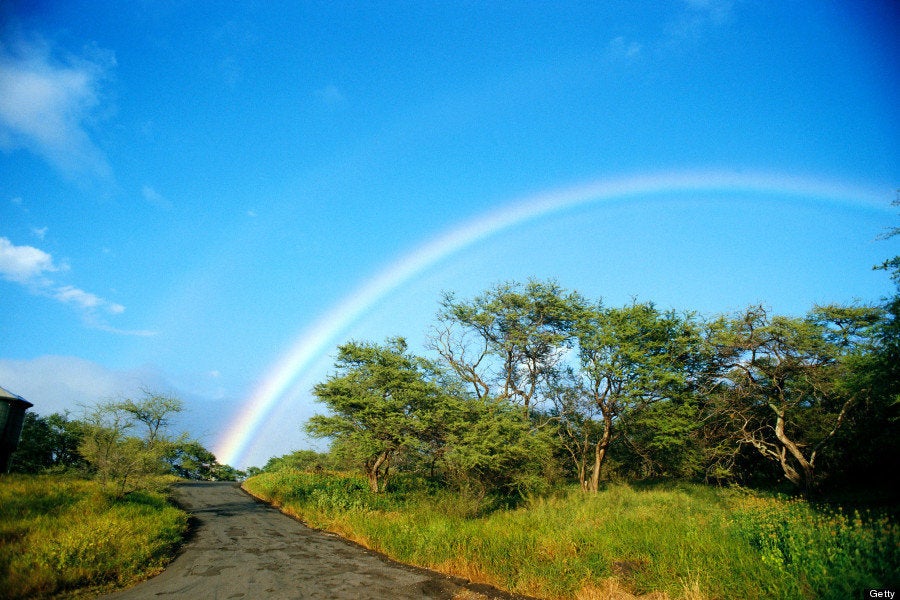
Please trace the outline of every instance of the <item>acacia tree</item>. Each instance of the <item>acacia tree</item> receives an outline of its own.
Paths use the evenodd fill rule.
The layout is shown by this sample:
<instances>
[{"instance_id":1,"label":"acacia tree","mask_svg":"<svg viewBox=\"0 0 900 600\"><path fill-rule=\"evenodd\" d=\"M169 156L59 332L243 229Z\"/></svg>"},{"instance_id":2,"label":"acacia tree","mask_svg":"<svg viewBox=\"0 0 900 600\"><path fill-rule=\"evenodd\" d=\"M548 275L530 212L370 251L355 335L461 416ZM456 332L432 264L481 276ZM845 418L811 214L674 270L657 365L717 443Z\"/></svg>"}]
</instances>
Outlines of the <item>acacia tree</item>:
<instances>
[{"instance_id":1,"label":"acacia tree","mask_svg":"<svg viewBox=\"0 0 900 600\"><path fill-rule=\"evenodd\" d=\"M834 438L855 405L867 391L864 387L851 388L845 385L854 357L866 352L873 328L881 318L880 309L869 307L844 307L830 306L817 308L804 318L770 315L762 306L752 306L733 318L719 318L711 327L724 374L717 396L720 412L730 422L737 443L754 447L761 455L779 466L785 478L806 493L814 490L820 481L816 468L820 453Z\"/></svg>"},{"instance_id":2,"label":"acacia tree","mask_svg":"<svg viewBox=\"0 0 900 600\"><path fill-rule=\"evenodd\" d=\"M144 396L141 400L127 399L100 403L86 411L83 421L82 436L77 450L90 465L103 484L113 486L117 494L121 496L134 489L138 489L151 480L147 477L164 472L172 466L165 461L173 450L174 443L164 437L165 429L169 424L173 413L181 412L183 405L180 399L144 390ZM135 435L135 430L140 424L146 427L145 436Z\"/></svg>"},{"instance_id":3,"label":"acacia tree","mask_svg":"<svg viewBox=\"0 0 900 600\"><path fill-rule=\"evenodd\" d=\"M577 447L582 454L576 457L582 489L596 493L598 489L602 468L612 442L623 433L623 422L637 417L662 401L674 402L683 397L695 382L701 339L691 318L671 312L661 312L651 303L634 302L622 308L606 308L599 304L583 311L575 326L580 363L576 393L567 393L567 404L560 405L560 414L566 431L576 432L580 438ZM683 435L684 419L675 419L658 409L653 415L657 435Z\"/></svg>"},{"instance_id":4,"label":"acacia tree","mask_svg":"<svg viewBox=\"0 0 900 600\"><path fill-rule=\"evenodd\" d=\"M470 301L459 301L451 292L444 295L438 317L439 322L432 335L430 345L463 382L469 385L476 398L489 398L512 401L521 405L525 417L542 398L548 376L560 362L566 349L572 346L571 328L577 316L578 307L584 302L577 293L566 293L554 282L543 282L532 280L526 284L508 283L499 285Z\"/></svg>"},{"instance_id":5,"label":"acacia tree","mask_svg":"<svg viewBox=\"0 0 900 600\"><path fill-rule=\"evenodd\" d=\"M183 401L174 396L145 389L141 391L144 396L139 400L127 399L118 403L119 408L132 416L138 422L147 427L147 435L146 440L151 447L160 441L160 434L170 425L175 414L182 412L184 408Z\"/></svg>"},{"instance_id":6,"label":"acacia tree","mask_svg":"<svg viewBox=\"0 0 900 600\"><path fill-rule=\"evenodd\" d=\"M430 423L428 416L439 402L443 392L436 382L436 369L425 359L408 354L404 338L391 338L385 345L351 342L340 346L335 366L337 372L325 382L315 385L313 393L330 411L331 415L314 415L305 427L311 436L333 438L336 451L361 462L371 490L376 493L384 491L392 460L402 453L423 446L422 438Z\"/></svg>"}]
</instances>

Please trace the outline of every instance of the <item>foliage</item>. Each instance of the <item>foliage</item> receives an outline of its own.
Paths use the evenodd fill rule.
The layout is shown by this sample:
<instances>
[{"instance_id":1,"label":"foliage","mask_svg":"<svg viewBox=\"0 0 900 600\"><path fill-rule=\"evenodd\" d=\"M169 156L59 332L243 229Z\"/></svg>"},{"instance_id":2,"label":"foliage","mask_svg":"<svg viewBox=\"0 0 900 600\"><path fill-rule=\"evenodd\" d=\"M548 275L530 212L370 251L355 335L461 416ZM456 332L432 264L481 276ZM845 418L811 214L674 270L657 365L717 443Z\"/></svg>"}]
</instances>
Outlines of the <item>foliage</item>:
<instances>
[{"instance_id":1,"label":"foliage","mask_svg":"<svg viewBox=\"0 0 900 600\"><path fill-rule=\"evenodd\" d=\"M839 507L817 506L795 499L782 500L748 495L739 502L731 517L731 524L759 555L766 568L787 583L793 583L792 593L795 597L848 598L858 595L860 590L883 587L892 583L900 566L900 523L884 514L854 511L846 512Z\"/></svg>"},{"instance_id":2,"label":"foliage","mask_svg":"<svg viewBox=\"0 0 900 600\"><path fill-rule=\"evenodd\" d=\"M622 307L607 307L551 282L502 283L467 301L445 293L430 344L439 362L409 354L401 337L382 345L354 342L340 347L336 374L314 389L331 414L314 416L306 427L311 434L332 438L331 456L363 465L373 490L385 490L389 468L442 481L477 497L498 493L520 498L553 488L564 471L587 491L599 491L608 464L608 478L666 478L773 485L783 478L807 494L864 476L873 485L899 464L897 425L900 414L900 293L880 306L818 306L803 318L775 314L760 305L705 321L690 313L659 310L653 303L633 301Z\"/></svg>"},{"instance_id":3,"label":"foliage","mask_svg":"<svg viewBox=\"0 0 900 600\"><path fill-rule=\"evenodd\" d=\"M448 423L447 446L443 464L452 483L460 490L480 498L497 493L509 497L524 497L544 491L554 482L548 478L548 466L552 467L552 450L554 439L552 430L533 427L531 422L524 420L520 409L508 400L469 399L461 405L461 410L453 421Z\"/></svg>"},{"instance_id":4,"label":"foliage","mask_svg":"<svg viewBox=\"0 0 900 600\"><path fill-rule=\"evenodd\" d=\"M112 585L123 586L158 573L168 561L187 529L187 515L169 504L161 494L147 491L116 497L108 494L98 482L55 476L11 475L0 478L0 592L4 598L26 598L49 597L64 591L79 588L105 589Z\"/></svg>"},{"instance_id":5,"label":"foliage","mask_svg":"<svg viewBox=\"0 0 900 600\"><path fill-rule=\"evenodd\" d=\"M13 456L11 473L37 473L48 469L61 470L85 467L85 461L78 452L78 447L84 432L84 423L71 419L68 414L55 413L43 418L37 413L29 411L25 413L20 442Z\"/></svg>"},{"instance_id":6,"label":"foliage","mask_svg":"<svg viewBox=\"0 0 900 600\"><path fill-rule=\"evenodd\" d=\"M186 479L216 481L234 481L243 477L244 473L228 465L219 464L213 453L208 450L199 442L182 435L179 439L165 443L163 460L173 474Z\"/></svg>"},{"instance_id":7,"label":"foliage","mask_svg":"<svg viewBox=\"0 0 900 600\"><path fill-rule=\"evenodd\" d=\"M243 472L217 462L215 456L200 443L184 434L177 438L170 437L168 430L173 414L183 410L183 402L178 398L145 390L141 398L102 402L88 408L81 419L73 419L67 414L53 414L46 418L31 412L26 413L19 447L13 456L12 472L23 473L61 472L72 469L80 474L97 476L103 484L115 489L119 495L150 485L158 474L167 473L190 479L235 480L244 476Z\"/></svg>"},{"instance_id":8,"label":"foliage","mask_svg":"<svg viewBox=\"0 0 900 600\"><path fill-rule=\"evenodd\" d=\"M111 489L120 497L131 491L142 489L152 477L162 473L166 445L159 440L152 441L129 435L135 424L131 412L115 401L96 405L85 417L84 432L79 447L79 453L83 456L102 485Z\"/></svg>"},{"instance_id":9,"label":"foliage","mask_svg":"<svg viewBox=\"0 0 900 600\"><path fill-rule=\"evenodd\" d=\"M516 509L472 509L471 500L440 489L372 495L361 478L281 471L257 476L244 482L246 490L313 524L339 533L401 561L498 586L509 591L544 598L574 598L612 587L635 594L659 593L658 597L725 598L841 598L854 596L864 586L888 585L898 566L898 522L885 516L858 517L835 510L824 511L804 501L784 499L743 491L688 484L671 484L634 487L622 484L608 485L595 494L585 496L574 489L548 497L534 499ZM788 554L776 555L775 547L788 548Z\"/></svg>"},{"instance_id":10,"label":"foliage","mask_svg":"<svg viewBox=\"0 0 900 600\"><path fill-rule=\"evenodd\" d=\"M526 414L543 399L546 380L563 357L563 350L571 346L570 331L584 302L578 293L566 293L557 283L532 280L523 286L514 282L498 285L469 301L460 301L451 293L444 294L439 315L439 323L432 335L431 347L436 351L476 398L490 398L513 401L522 405Z\"/></svg>"},{"instance_id":11,"label":"foliage","mask_svg":"<svg viewBox=\"0 0 900 600\"><path fill-rule=\"evenodd\" d=\"M831 442L860 398L844 385L854 357L866 351L874 323L879 321L880 311L869 307L830 307L819 307L803 319L770 314L762 307L751 307L733 319L720 318L712 326L712 337L719 353L724 381L717 391L721 414L729 420L738 443L750 445L763 456L779 465L787 479L807 493L818 486L820 477L816 471L817 459L823 448Z\"/></svg>"},{"instance_id":12,"label":"foliage","mask_svg":"<svg viewBox=\"0 0 900 600\"><path fill-rule=\"evenodd\" d=\"M579 447L580 455L572 455L581 466L589 462L584 453L592 454L592 466L589 474L585 468L580 469L580 482L584 490L598 491L603 463L614 439L630 431L627 438L646 464L656 467L668 462L674 471L691 473L695 457L674 455L672 449L683 449L697 425L696 410L689 401L692 387L696 387L703 363L700 331L690 316L660 311L651 303L634 302L622 308L585 307L575 327L580 363L571 386L577 393L565 396L572 401L560 404L559 413L567 431L584 441ZM597 416L600 420L600 428L591 423Z\"/></svg>"},{"instance_id":13,"label":"foliage","mask_svg":"<svg viewBox=\"0 0 900 600\"><path fill-rule=\"evenodd\" d=\"M332 415L316 415L307 423L307 431L315 437L333 437L336 452L360 462L373 492L384 491L392 460L405 451L420 446L429 424L429 413L442 395L433 366L422 359L406 353L406 342L401 338L393 338L383 345L350 342L341 346L336 363L337 373L326 382L315 386L313 394L331 410Z\"/></svg>"}]
</instances>

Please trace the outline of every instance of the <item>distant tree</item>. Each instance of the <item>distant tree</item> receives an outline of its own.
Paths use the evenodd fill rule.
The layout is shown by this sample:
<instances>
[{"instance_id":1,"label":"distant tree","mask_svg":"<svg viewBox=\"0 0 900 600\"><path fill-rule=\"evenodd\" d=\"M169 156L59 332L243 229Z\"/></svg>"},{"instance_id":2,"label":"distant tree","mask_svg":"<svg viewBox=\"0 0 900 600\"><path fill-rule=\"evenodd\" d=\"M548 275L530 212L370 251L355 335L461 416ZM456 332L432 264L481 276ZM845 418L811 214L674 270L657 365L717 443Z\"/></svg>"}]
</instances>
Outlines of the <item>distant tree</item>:
<instances>
[{"instance_id":1,"label":"distant tree","mask_svg":"<svg viewBox=\"0 0 900 600\"><path fill-rule=\"evenodd\" d=\"M171 423L173 416L183 411L184 407L183 401L176 397L143 389L141 398L137 400L131 399L126 399L118 403L120 409L133 416L135 421L145 426L147 430L146 440L151 446L157 442L161 434Z\"/></svg>"},{"instance_id":2,"label":"distant tree","mask_svg":"<svg viewBox=\"0 0 900 600\"><path fill-rule=\"evenodd\" d=\"M273 457L269 459L262 469L262 471L269 472L288 469L313 472L332 469L336 467L337 459L328 453L323 453L308 449L304 449L295 451L279 457Z\"/></svg>"},{"instance_id":3,"label":"distant tree","mask_svg":"<svg viewBox=\"0 0 900 600\"><path fill-rule=\"evenodd\" d=\"M408 354L405 339L392 337L385 345L351 342L340 346L336 364L337 372L326 381L315 386L313 393L330 411L331 415L316 415L309 420L306 429L311 436L332 438L334 451L361 463L372 491L377 493L385 489L392 461L405 452L421 448L423 444L423 433L427 427L427 415L441 399L442 391L436 382L436 368L424 359Z\"/></svg>"},{"instance_id":4,"label":"distant tree","mask_svg":"<svg viewBox=\"0 0 900 600\"><path fill-rule=\"evenodd\" d=\"M133 415L116 402L107 402L96 405L85 414L84 421L85 425L83 438L79 446L79 452L87 461L102 484L113 488L118 496L122 496L129 492L141 487L147 475L159 473L163 467L163 452L157 447L152 447L139 437L130 435L134 427Z\"/></svg>"},{"instance_id":5,"label":"distant tree","mask_svg":"<svg viewBox=\"0 0 900 600\"><path fill-rule=\"evenodd\" d=\"M82 467L86 463L77 451L84 432L83 422L69 419L69 415L56 413L43 417L36 413L29 411L25 415L20 443L13 457L12 472L35 473L48 469L61 469Z\"/></svg>"}]
</instances>

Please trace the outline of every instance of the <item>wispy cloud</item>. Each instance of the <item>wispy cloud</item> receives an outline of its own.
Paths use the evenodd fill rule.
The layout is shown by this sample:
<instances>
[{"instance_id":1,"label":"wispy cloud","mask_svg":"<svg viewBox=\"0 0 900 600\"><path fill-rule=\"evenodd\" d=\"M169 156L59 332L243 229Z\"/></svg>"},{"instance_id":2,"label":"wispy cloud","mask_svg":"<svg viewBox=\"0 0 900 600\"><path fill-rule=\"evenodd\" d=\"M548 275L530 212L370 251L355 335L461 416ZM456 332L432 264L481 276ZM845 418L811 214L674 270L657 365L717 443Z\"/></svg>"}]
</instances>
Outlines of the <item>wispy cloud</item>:
<instances>
[{"instance_id":1,"label":"wispy cloud","mask_svg":"<svg viewBox=\"0 0 900 600\"><path fill-rule=\"evenodd\" d=\"M142 195L145 201L158 208L165 210L171 210L173 207L173 203L147 184L142 187Z\"/></svg>"},{"instance_id":2,"label":"wispy cloud","mask_svg":"<svg viewBox=\"0 0 900 600\"><path fill-rule=\"evenodd\" d=\"M642 49L642 45L634 41L627 40L624 36L618 36L609 41L607 46L606 55L609 60L616 61L631 61L636 59L640 56Z\"/></svg>"},{"instance_id":3,"label":"wispy cloud","mask_svg":"<svg viewBox=\"0 0 900 600\"><path fill-rule=\"evenodd\" d=\"M666 29L670 43L676 43L687 41L697 41L709 30L723 26L731 20L734 2L730 0L683 0L684 8L679 13L677 17L669 23Z\"/></svg>"},{"instance_id":4,"label":"wispy cloud","mask_svg":"<svg viewBox=\"0 0 900 600\"><path fill-rule=\"evenodd\" d=\"M0 237L0 278L22 285L34 294L50 298L73 307L81 314L86 324L94 328L119 334L145 336L154 335L155 332L147 330L121 330L108 325L101 315L120 315L126 310L123 305L113 302L74 286L57 282L51 274L69 269L67 265L57 265L51 254L31 246L16 246L6 237Z\"/></svg>"},{"instance_id":5,"label":"wispy cloud","mask_svg":"<svg viewBox=\"0 0 900 600\"><path fill-rule=\"evenodd\" d=\"M61 270L54 263L51 255L31 246L15 246L6 237L0 237L0 275L6 280L22 284L26 284L44 280L44 274Z\"/></svg>"},{"instance_id":6,"label":"wispy cloud","mask_svg":"<svg viewBox=\"0 0 900 600\"><path fill-rule=\"evenodd\" d=\"M342 105L346 102L346 98L340 89L336 85L330 84L322 88L315 90L315 96L325 105L329 107L334 107Z\"/></svg>"},{"instance_id":7,"label":"wispy cloud","mask_svg":"<svg viewBox=\"0 0 900 600\"><path fill-rule=\"evenodd\" d=\"M33 235L38 238L42 240L44 239L49 228L45 226L41 228L33 227L31 230Z\"/></svg>"},{"instance_id":8,"label":"wispy cloud","mask_svg":"<svg viewBox=\"0 0 900 600\"><path fill-rule=\"evenodd\" d=\"M111 169L105 156L90 135L87 124L94 117L101 103L100 84L115 65L113 53L93 48L86 49L83 56L54 57L49 44L43 41L20 42L11 47L0 44L0 149L7 151L24 148L42 157L67 176L88 175L105 179L111 177Z\"/></svg>"}]
</instances>

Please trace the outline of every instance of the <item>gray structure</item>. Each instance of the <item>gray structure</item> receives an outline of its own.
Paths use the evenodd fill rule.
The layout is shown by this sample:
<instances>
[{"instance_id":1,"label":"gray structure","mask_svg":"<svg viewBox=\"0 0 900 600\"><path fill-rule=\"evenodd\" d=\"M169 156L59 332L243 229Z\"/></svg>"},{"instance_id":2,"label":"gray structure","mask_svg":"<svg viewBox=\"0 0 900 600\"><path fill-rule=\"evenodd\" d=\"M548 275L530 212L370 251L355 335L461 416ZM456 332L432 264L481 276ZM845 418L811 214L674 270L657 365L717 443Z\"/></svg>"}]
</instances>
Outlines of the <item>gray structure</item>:
<instances>
[{"instance_id":1,"label":"gray structure","mask_svg":"<svg viewBox=\"0 0 900 600\"><path fill-rule=\"evenodd\" d=\"M1 387L0 388L0 473L7 473L10 467L12 454L17 448L21 433L26 410L34 405L33 404Z\"/></svg>"}]
</instances>

